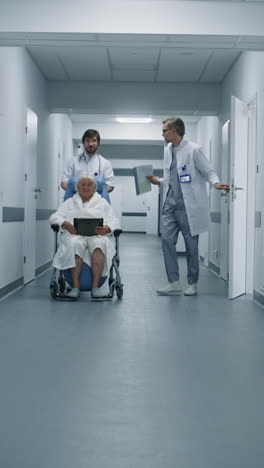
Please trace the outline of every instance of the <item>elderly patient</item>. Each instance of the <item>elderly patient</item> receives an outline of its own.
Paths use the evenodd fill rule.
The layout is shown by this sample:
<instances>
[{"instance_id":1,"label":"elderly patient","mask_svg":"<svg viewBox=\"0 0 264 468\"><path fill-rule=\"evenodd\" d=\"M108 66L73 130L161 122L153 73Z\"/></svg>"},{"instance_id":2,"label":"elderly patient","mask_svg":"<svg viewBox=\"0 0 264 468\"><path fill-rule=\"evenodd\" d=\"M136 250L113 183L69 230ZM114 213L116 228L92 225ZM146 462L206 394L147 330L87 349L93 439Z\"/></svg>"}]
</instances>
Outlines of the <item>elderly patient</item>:
<instances>
[{"instance_id":1,"label":"elderly patient","mask_svg":"<svg viewBox=\"0 0 264 468\"><path fill-rule=\"evenodd\" d=\"M52 262L54 267L61 270L70 269L73 283L73 288L68 294L69 297L78 299L80 292L79 278L83 261L92 268L92 289L91 293L93 298L100 298L102 295L99 288L99 281L102 275L106 275L111 265L111 262L114 255L114 241L111 234L115 229L120 229L120 223L109 203L96 192L96 178L90 173L84 172L77 178L76 189L76 194L71 198L65 201L49 219L50 224L59 224L63 232L60 239L60 244ZM104 225L95 229L96 235L88 237L78 235L73 225L73 218L103 218Z\"/></svg>"}]
</instances>

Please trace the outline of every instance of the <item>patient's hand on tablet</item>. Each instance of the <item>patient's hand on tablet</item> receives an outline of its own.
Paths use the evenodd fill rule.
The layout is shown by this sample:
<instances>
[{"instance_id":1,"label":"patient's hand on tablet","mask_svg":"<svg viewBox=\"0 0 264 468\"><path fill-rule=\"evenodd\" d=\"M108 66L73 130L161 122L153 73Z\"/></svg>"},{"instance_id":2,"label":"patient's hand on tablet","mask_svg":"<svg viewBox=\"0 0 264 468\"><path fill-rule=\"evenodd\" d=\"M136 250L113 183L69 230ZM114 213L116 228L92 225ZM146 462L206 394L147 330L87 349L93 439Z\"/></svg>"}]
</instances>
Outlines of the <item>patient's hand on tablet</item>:
<instances>
[{"instance_id":1,"label":"patient's hand on tablet","mask_svg":"<svg viewBox=\"0 0 264 468\"><path fill-rule=\"evenodd\" d=\"M99 226L95 228L95 233L98 235L105 235L111 233L111 229L106 225L104 226Z\"/></svg>"},{"instance_id":2,"label":"patient's hand on tablet","mask_svg":"<svg viewBox=\"0 0 264 468\"><path fill-rule=\"evenodd\" d=\"M69 222L68 221L64 221L64 222L61 226L62 228L66 230L71 234L77 234L77 232L73 225Z\"/></svg>"}]
</instances>

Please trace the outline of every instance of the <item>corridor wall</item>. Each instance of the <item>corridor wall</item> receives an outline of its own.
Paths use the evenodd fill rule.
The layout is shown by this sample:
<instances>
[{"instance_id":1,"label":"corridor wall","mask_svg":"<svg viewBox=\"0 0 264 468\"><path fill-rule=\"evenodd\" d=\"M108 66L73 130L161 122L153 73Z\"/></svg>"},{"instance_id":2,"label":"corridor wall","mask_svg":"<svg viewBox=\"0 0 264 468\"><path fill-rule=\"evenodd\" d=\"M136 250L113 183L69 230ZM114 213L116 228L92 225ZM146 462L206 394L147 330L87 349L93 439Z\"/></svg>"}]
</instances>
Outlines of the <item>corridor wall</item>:
<instances>
[{"instance_id":1,"label":"corridor wall","mask_svg":"<svg viewBox=\"0 0 264 468\"><path fill-rule=\"evenodd\" d=\"M264 196L264 157L263 153L264 139L264 134L263 130L264 122L264 84L263 80L264 70L264 52L244 52L240 57L232 68L222 84L222 89L221 106L219 116L222 124L229 119L231 115L231 96L233 95L248 104L256 95L257 113L256 148L256 165L254 161L248 161L248 171L256 171L256 195L255 218L255 234L249 242L255 243L254 276L254 290L253 292L255 299L264 304L264 220L263 198Z\"/></svg>"},{"instance_id":2,"label":"corridor wall","mask_svg":"<svg viewBox=\"0 0 264 468\"><path fill-rule=\"evenodd\" d=\"M25 148L26 136L25 132L27 107L37 114L38 120L37 177L37 184L42 190L38 197L36 214L37 224L37 239L36 246L32 246L32 255L36 254L36 273L40 272L51 260L53 253L53 239L52 232L48 229L47 218L57 205L58 168L57 143L60 138L64 141L65 152L72 152L72 141L71 122L67 116L51 116L46 105L46 80L37 67L28 53L24 48L9 47L1 47L0 52L0 146L0 162L1 166L0 187L0 250L1 259L0 266L0 297L23 283L24 239L24 220ZM3 217L3 212L9 215Z\"/></svg>"}]
</instances>

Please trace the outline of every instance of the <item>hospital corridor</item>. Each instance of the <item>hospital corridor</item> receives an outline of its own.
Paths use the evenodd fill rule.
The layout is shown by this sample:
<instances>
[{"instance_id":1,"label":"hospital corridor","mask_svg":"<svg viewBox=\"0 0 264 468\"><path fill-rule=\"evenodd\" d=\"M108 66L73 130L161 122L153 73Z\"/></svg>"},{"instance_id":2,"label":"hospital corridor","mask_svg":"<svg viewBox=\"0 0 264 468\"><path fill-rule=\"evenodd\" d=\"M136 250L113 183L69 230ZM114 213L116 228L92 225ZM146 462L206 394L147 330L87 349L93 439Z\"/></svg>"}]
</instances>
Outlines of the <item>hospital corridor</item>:
<instances>
[{"instance_id":1,"label":"hospital corridor","mask_svg":"<svg viewBox=\"0 0 264 468\"><path fill-rule=\"evenodd\" d=\"M225 282L201 265L200 291L196 297L176 296L157 296L156 289L164 279L164 269L159 237L140 234L122 234L120 241L121 271L124 288L124 299L101 302L92 301L88 292L83 294L78 302L53 300L49 294L49 271L1 301L0 332L1 389L0 466L16 468L108 468L112 467L167 468L235 468L262 467L264 454L263 441L263 401L264 379L262 370L264 347L264 315L262 309L245 296L234 301L227 300ZM186 260L181 256L182 284L186 281Z\"/></svg>"},{"instance_id":2,"label":"hospital corridor","mask_svg":"<svg viewBox=\"0 0 264 468\"><path fill-rule=\"evenodd\" d=\"M264 468L264 371L264 79L264 0L69 0L0 0L0 468Z\"/></svg>"}]
</instances>

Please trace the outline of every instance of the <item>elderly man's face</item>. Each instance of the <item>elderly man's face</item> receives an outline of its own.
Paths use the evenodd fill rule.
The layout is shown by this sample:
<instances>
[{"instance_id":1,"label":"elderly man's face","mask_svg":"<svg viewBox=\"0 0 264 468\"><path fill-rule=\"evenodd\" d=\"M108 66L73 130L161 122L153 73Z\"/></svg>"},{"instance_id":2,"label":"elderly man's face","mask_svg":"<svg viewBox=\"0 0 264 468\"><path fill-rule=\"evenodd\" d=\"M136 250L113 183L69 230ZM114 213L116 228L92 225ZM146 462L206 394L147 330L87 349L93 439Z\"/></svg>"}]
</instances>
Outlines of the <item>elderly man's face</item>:
<instances>
[{"instance_id":1,"label":"elderly man's face","mask_svg":"<svg viewBox=\"0 0 264 468\"><path fill-rule=\"evenodd\" d=\"M91 198L94 193L95 189L94 183L91 179L87 178L84 178L83 180L82 178L78 185L80 194L83 199Z\"/></svg>"},{"instance_id":2,"label":"elderly man's face","mask_svg":"<svg viewBox=\"0 0 264 468\"><path fill-rule=\"evenodd\" d=\"M84 147L87 153L91 154L92 155L96 153L98 146L98 142L96 137L92 137L94 138L85 138L84 143Z\"/></svg>"}]
</instances>

